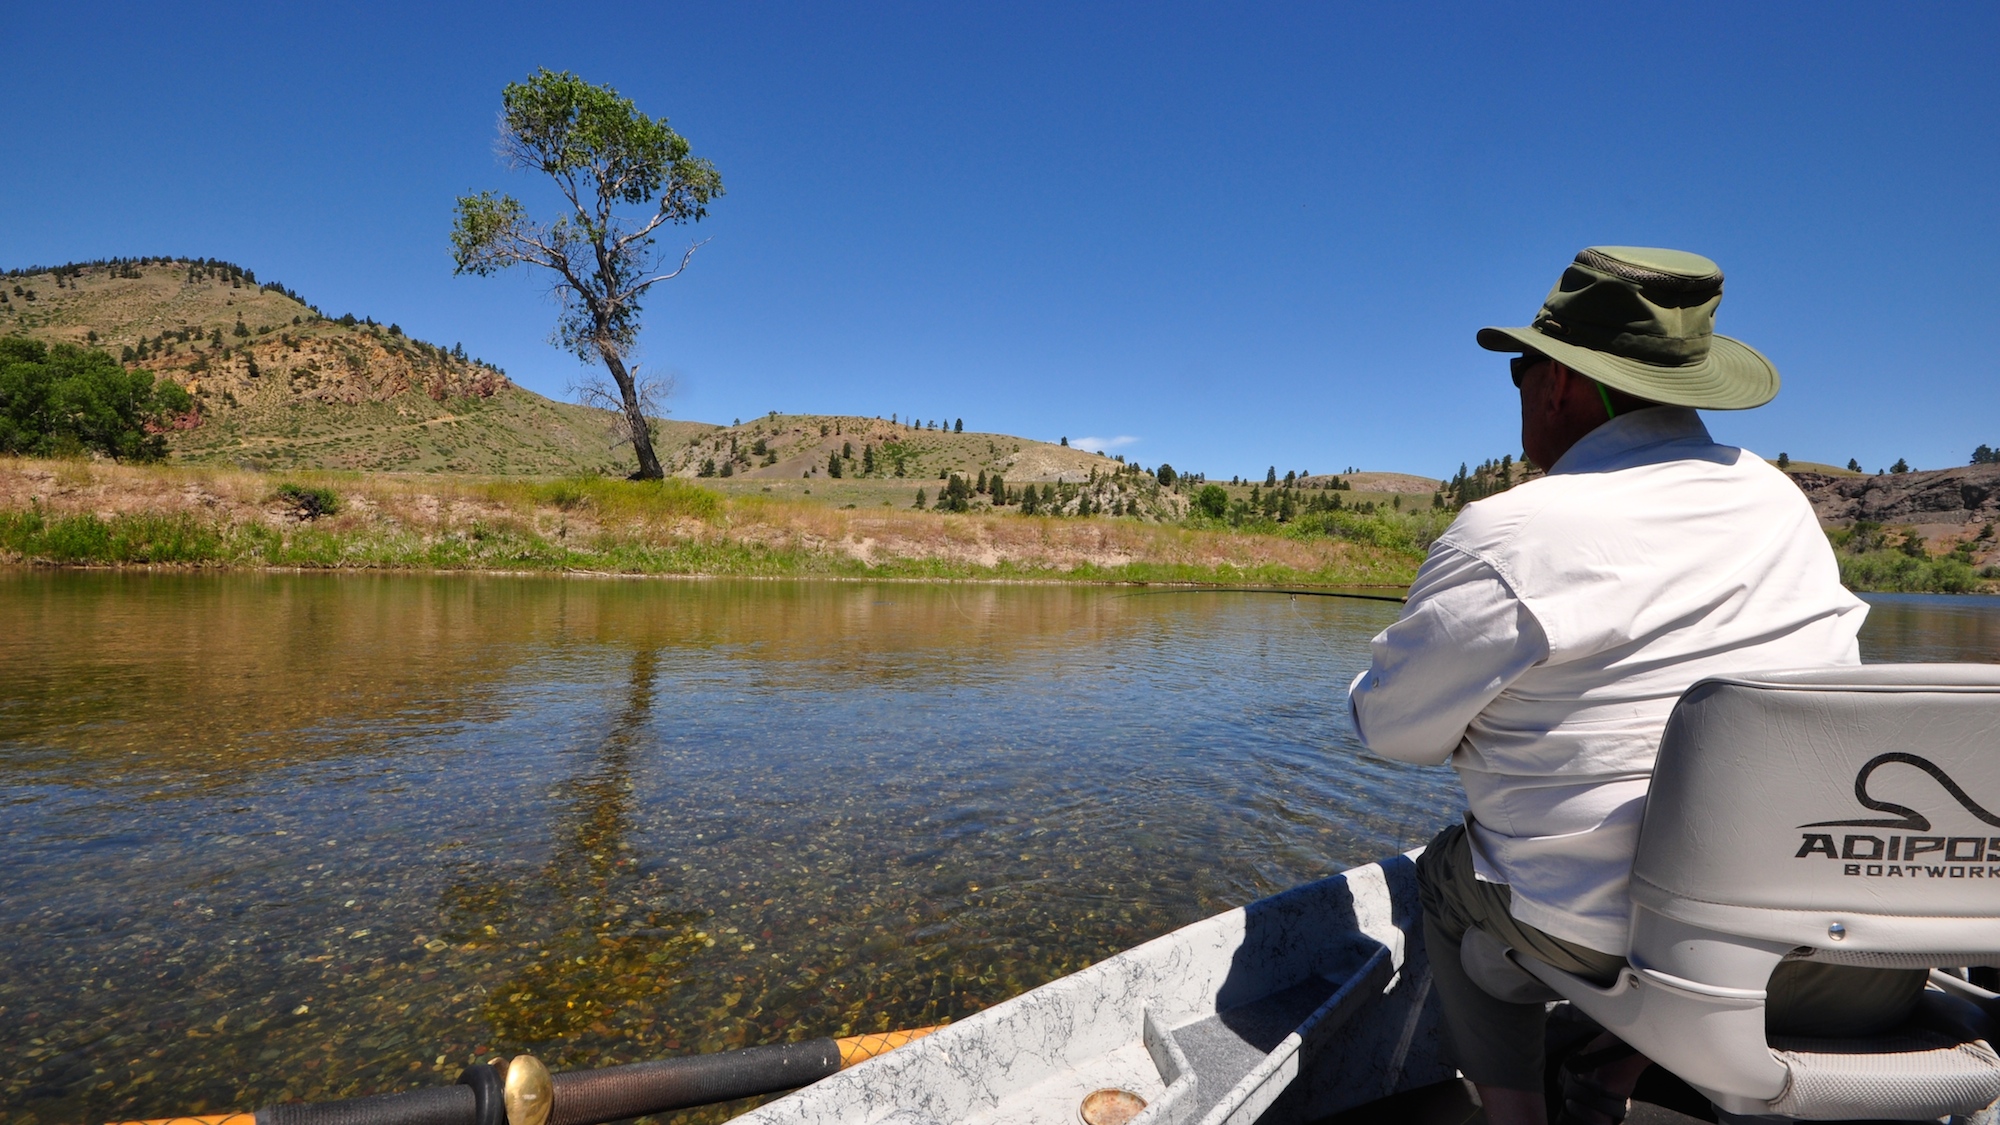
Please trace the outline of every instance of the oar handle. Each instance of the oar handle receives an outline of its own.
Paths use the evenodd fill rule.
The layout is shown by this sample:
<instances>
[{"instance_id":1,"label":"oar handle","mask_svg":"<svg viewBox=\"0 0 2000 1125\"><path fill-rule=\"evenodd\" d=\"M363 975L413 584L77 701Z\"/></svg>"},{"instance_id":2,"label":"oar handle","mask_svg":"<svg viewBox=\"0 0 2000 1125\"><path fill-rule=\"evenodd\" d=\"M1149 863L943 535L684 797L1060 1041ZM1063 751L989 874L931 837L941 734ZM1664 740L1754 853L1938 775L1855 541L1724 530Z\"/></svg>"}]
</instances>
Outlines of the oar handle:
<instances>
[{"instance_id":1,"label":"oar handle","mask_svg":"<svg viewBox=\"0 0 2000 1125\"><path fill-rule=\"evenodd\" d=\"M592 1125L798 1088L939 1030L935 1026L834 1039L825 1038L552 1075L546 1125ZM124 1122L116 1125L516 1125L542 1125L542 1121L481 1120L495 1115L497 1101L478 1092L493 1082L468 1067L468 1083L324 1103L270 1105L256 1112Z\"/></svg>"}]
</instances>

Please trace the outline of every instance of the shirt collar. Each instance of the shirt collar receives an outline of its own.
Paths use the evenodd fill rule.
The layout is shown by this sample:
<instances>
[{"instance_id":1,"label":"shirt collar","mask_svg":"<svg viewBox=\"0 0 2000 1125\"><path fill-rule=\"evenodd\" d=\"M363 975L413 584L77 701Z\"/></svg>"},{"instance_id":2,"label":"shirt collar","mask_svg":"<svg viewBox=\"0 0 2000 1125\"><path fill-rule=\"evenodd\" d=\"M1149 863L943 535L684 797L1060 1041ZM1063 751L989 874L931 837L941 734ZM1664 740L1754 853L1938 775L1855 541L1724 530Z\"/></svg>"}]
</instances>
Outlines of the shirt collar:
<instances>
[{"instance_id":1,"label":"shirt collar","mask_svg":"<svg viewBox=\"0 0 2000 1125\"><path fill-rule=\"evenodd\" d=\"M1660 406L1638 410L1613 418L1589 433L1568 450L1549 471L1550 475L1591 471L1643 447L1679 442L1714 443L1695 408Z\"/></svg>"}]
</instances>

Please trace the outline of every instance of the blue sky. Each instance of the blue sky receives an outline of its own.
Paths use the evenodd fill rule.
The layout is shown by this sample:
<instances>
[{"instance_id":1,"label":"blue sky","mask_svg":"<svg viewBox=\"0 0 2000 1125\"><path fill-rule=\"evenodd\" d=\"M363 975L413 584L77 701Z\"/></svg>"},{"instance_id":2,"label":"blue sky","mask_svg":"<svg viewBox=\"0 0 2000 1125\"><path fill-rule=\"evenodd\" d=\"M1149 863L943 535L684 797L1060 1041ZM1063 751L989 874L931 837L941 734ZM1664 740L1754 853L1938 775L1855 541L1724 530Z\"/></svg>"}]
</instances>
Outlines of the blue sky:
<instances>
[{"instance_id":1,"label":"blue sky","mask_svg":"<svg viewBox=\"0 0 2000 1125\"><path fill-rule=\"evenodd\" d=\"M221 256L285 283L332 314L353 310L501 363L523 385L559 397L584 371L545 341L555 309L532 276L453 277L446 239L455 195L492 187L546 207L543 185L499 166L492 151L500 87L544 65L611 85L672 124L720 168L729 192L691 234L711 241L650 304L640 359L679 377L674 416L724 422L773 409L964 418L969 429L1116 440L1131 458L1223 475L1354 466L1435 474L1519 447L1504 361L1474 347L1477 326L1525 323L1572 253L1588 244L1669 245L1713 256L1729 276L1719 326L1774 358L1786 388L1769 408L1708 417L1718 435L1769 456L1943 467L2000 438L1995 296L2000 290L2000 5L1737 4L1668 5L661 4L626 7L13 5L0 54L9 78L0 113L0 268L121 254Z\"/></svg>"}]
</instances>

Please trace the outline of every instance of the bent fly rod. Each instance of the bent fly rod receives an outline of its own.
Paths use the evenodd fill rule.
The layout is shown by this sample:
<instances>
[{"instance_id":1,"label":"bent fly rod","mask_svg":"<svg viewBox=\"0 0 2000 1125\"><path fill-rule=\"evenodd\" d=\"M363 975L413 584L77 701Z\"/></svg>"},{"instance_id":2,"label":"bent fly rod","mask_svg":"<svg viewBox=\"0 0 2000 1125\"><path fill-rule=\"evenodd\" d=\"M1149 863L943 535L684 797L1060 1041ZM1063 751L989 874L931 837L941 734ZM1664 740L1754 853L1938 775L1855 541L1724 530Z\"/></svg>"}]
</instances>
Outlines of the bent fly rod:
<instances>
[{"instance_id":1,"label":"bent fly rod","mask_svg":"<svg viewBox=\"0 0 2000 1125\"><path fill-rule=\"evenodd\" d=\"M593 1125L799 1088L936 1031L941 1026L761 1046L552 1075L532 1054L468 1065L454 1085L313 1104L274 1104L255 1111L122 1122L116 1125Z\"/></svg>"}]
</instances>

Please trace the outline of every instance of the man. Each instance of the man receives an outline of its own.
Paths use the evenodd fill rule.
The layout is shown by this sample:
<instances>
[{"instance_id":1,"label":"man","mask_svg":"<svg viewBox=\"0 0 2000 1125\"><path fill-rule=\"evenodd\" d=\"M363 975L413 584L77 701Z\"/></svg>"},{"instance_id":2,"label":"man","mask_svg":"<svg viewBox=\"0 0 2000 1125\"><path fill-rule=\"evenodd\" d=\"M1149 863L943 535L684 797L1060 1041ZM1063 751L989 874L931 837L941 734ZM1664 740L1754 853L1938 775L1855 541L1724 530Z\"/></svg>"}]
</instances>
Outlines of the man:
<instances>
[{"instance_id":1,"label":"man","mask_svg":"<svg viewBox=\"0 0 2000 1125\"><path fill-rule=\"evenodd\" d=\"M1712 332L1724 278L1708 258L1673 250L1598 246L1578 253L1529 327L1482 329L1477 341L1488 350L1519 353L1510 366L1520 394L1523 451L1547 475L1469 506L1429 552L1400 620L1373 640L1371 666L1350 688L1350 710L1365 746L1387 758L1457 767L1470 805L1465 822L1438 835L1419 862L1428 950L1459 1068L1478 1086L1489 1123L1543 1122L1543 1007L1498 1002L1466 978L1459 964L1459 938L1474 925L1518 951L1607 984L1624 964L1630 908L1627 887L1652 766L1671 706L1700 677L1762 669L1859 663L1856 636L1867 608L1840 586L1836 562L1804 496L1784 475L1748 452L1713 442L1695 410L1756 408L1776 396L1777 370L1750 346ZM1858 1030L1899 1019L1914 1002L1923 973L1854 970L1830 1008L1822 984L1786 969L1772 983L1771 1017ZM1565 1121L1619 1121L1644 1061L1607 1037L1565 1073Z\"/></svg>"}]
</instances>

